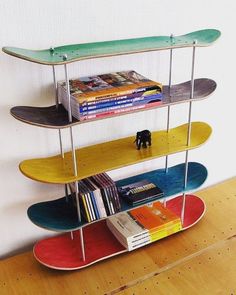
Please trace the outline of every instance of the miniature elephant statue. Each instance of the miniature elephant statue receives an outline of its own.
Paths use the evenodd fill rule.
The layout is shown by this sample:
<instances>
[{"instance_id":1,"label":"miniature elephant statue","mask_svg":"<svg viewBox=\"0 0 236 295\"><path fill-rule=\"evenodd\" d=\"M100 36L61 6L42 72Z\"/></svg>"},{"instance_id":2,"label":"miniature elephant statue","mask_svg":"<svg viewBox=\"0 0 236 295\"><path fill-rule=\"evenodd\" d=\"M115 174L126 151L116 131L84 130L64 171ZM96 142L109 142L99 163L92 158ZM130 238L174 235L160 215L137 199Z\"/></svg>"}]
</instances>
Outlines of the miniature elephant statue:
<instances>
[{"instance_id":1,"label":"miniature elephant statue","mask_svg":"<svg viewBox=\"0 0 236 295\"><path fill-rule=\"evenodd\" d=\"M136 144L137 149L140 150L141 146L144 148L147 148L147 143L150 147L151 145L151 132L148 130L142 130L144 131L137 132L136 136L136 140L134 141Z\"/></svg>"}]
</instances>

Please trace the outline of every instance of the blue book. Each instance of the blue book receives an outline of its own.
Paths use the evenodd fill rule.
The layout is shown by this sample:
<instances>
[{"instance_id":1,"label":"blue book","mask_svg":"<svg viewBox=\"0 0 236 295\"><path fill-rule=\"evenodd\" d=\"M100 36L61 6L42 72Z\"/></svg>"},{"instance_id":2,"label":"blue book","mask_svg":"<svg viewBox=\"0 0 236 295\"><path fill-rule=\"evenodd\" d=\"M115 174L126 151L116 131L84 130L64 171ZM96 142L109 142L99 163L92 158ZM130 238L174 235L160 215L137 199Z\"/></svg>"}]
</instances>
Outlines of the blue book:
<instances>
[{"instance_id":1,"label":"blue book","mask_svg":"<svg viewBox=\"0 0 236 295\"><path fill-rule=\"evenodd\" d=\"M111 102L107 103L97 104L91 107L90 106L86 107L80 107L80 111L81 115L87 115L105 112L122 108L143 105L153 102L160 101L162 101L162 93L158 93L156 94L145 96L132 98L132 99L112 100Z\"/></svg>"}]
</instances>

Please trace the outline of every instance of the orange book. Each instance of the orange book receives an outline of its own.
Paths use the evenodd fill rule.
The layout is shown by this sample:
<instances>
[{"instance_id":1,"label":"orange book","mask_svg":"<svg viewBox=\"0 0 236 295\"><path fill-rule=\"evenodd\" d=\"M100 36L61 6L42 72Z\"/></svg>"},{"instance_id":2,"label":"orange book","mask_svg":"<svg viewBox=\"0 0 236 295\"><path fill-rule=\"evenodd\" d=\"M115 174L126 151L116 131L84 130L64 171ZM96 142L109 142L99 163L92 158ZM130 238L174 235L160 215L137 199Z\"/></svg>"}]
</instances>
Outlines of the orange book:
<instances>
[{"instance_id":1,"label":"orange book","mask_svg":"<svg viewBox=\"0 0 236 295\"><path fill-rule=\"evenodd\" d=\"M132 217L144 228L149 230L149 232L152 232L166 228L176 224L180 224L180 218L171 211L163 206L162 203L158 202L154 202L154 203L137 208L133 209L129 212Z\"/></svg>"}]
</instances>

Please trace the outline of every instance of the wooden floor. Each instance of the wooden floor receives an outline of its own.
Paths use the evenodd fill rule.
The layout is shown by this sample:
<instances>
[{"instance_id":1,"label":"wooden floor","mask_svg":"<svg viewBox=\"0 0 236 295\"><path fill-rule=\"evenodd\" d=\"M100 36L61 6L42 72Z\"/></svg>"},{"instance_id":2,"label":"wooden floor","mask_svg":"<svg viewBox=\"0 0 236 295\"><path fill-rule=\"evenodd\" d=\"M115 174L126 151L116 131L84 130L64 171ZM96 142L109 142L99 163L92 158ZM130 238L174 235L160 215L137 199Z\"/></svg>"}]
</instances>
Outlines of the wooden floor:
<instances>
[{"instance_id":1,"label":"wooden floor","mask_svg":"<svg viewBox=\"0 0 236 295\"><path fill-rule=\"evenodd\" d=\"M67 272L51 270L41 265L35 261L31 252L0 261L0 294L22 295L27 294L40 294L49 295L59 294L68 295L74 294L78 295L103 294L135 295L152 294L176 295L181 294L199 294L204 295L219 294L236 295L236 177L229 180L201 191L196 194L205 200L207 207L207 213L200 222L192 228L135 251L101 262L83 270Z\"/></svg>"}]
</instances>

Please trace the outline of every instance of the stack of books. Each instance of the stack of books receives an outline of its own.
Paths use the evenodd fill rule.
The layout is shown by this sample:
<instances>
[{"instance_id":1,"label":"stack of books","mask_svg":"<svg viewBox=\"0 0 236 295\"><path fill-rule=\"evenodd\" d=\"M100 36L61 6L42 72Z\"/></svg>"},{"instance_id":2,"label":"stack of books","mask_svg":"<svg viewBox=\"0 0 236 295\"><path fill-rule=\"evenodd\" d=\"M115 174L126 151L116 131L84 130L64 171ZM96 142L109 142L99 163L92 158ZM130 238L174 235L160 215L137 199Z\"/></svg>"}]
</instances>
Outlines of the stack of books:
<instances>
[{"instance_id":1,"label":"stack of books","mask_svg":"<svg viewBox=\"0 0 236 295\"><path fill-rule=\"evenodd\" d=\"M171 211L169 209L165 208L163 204L159 202L154 202L154 203L144 206L133 209L128 212L123 212L113 216L109 217L106 221L107 225L110 230L120 243L130 251L138 248L163 238L180 231L182 227L180 218Z\"/></svg>"},{"instance_id":2,"label":"stack of books","mask_svg":"<svg viewBox=\"0 0 236 295\"><path fill-rule=\"evenodd\" d=\"M82 180L78 182L78 186L81 203L82 214L84 218L87 222L91 222L99 219L104 218L115 213L120 212L121 207L117 189L115 184L113 180L105 173L101 173ZM75 184L71 182L70 186L72 193L75 192Z\"/></svg>"},{"instance_id":3,"label":"stack of books","mask_svg":"<svg viewBox=\"0 0 236 295\"><path fill-rule=\"evenodd\" d=\"M161 83L155 82L141 75L134 71L122 71L112 73L74 79L69 81L70 87L70 95L72 116L81 121L91 119L101 118L117 114L131 111L141 109L153 107L162 103L162 87ZM58 82L58 98L66 110L68 110L68 100L65 81Z\"/></svg>"},{"instance_id":4,"label":"stack of books","mask_svg":"<svg viewBox=\"0 0 236 295\"><path fill-rule=\"evenodd\" d=\"M130 183L126 185L118 187L118 191L120 196L125 202L129 203L134 206L135 205L140 205L143 203L149 202L154 200L160 198L164 197L164 194L162 190L155 184L146 179L137 182L131 183Z\"/></svg>"}]
</instances>

